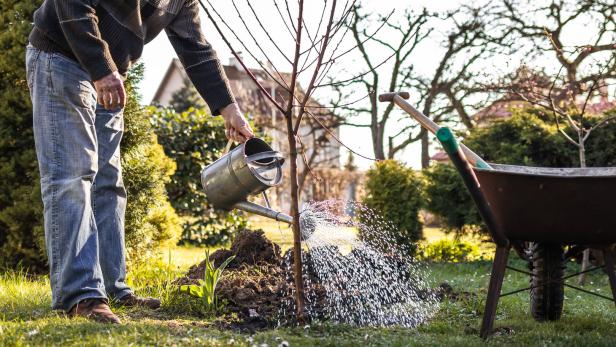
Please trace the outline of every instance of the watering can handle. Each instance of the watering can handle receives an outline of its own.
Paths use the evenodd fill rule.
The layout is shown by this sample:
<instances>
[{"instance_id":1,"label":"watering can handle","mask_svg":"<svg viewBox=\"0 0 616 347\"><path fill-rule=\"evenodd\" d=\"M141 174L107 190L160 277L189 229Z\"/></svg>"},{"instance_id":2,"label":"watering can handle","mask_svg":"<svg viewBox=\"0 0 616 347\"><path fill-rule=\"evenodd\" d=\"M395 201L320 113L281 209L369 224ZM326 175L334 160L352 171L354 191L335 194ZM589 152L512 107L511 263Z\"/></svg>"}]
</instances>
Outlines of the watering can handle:
<instances>
[{"instance_id":1,"label":"watering can handle","mask_svg":"<svg viewBox=\"0 0 616 347\"><path fill-rule=\"evenodd\" d=\"M224 155L228 153L230 150L232 146L233 142L233 140L231 139L229 139L224 149L222 154Z\"/></svg>"},{"instance_id":2,"label":"watering can handle","mask_svg":"<svg viewBox=\"0 0 616 347\"><path fill-rule=\"evenodd\" d=\"M274 181L278 183L282 178L282 168L281 168L284 163L285 159L279 152L275 151L267 151L248 156L245 161L249 163L254 163L263 166L265 170L271 168L276 167L277 171L276 177L275 177ZM274 159L273 163L262 164L257 161L265 158L270 159Z\"/></svg>"}]
</instances>

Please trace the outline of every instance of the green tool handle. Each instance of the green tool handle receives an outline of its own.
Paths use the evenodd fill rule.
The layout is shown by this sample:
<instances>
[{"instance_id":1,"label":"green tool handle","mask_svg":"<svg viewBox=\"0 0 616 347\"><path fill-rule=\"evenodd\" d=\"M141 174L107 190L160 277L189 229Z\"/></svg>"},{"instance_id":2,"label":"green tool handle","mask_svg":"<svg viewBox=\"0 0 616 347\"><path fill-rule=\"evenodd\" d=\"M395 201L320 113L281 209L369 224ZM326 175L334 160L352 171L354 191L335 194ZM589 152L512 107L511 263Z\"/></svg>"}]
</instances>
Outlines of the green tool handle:
<instances>
[{"instance_id":1,"label":"green tool handle","mask_svg":"<svg viewBox=\"0 0 616 347\"><path fill-rule=\"evenodd\" d=\"M449 128L443 127L438 130L436 134L438 139L449 156L453 164L459 172L477 207L481 216L488 228L495 243L499 246L505 247L509 245L509 240L504 235L496 223L492 211L488 202L481 189L480 184L470 164L460 146Z\"/></svg>"}]
</instances>

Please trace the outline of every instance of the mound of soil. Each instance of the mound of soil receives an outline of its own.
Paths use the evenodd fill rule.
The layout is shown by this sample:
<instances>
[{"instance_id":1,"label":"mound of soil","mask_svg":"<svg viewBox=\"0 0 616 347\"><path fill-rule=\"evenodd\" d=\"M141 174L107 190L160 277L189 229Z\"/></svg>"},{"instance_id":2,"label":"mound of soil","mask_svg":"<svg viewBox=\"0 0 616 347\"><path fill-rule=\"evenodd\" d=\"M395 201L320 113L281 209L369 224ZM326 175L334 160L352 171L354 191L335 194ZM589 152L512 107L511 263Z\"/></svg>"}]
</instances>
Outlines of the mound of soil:
<instances>
[{"instance_id":1,"label":"mound of soil","mask_svg":"<svg viewBox=\"0 0 616 347\"><path fill-rule=\"evenodd\" d=\"M267 239L262 231L244 230L237 235L230 249L220 249L210 255L210 259L217 267L232 255L236 256L225 271L217 287L217 292L222 302L226 302L226 309L236 314L244 321L244 325L238 327L250 329L263 328L275 324L281 312L281 308L292 303L292 275L283 264L280 247ZM185 276L176 280L176 284L197 284L199 279L204 278L205 261L199 264L191 267ZM290 255L285 254L285 258Z\"/></svg>"},{"instance_id":2,"label":"mound of soil","mask_svg":"<svg viewBox=\"0 0 616 347\"><path fill-rule=\"evenodd\" d=\"M266 238L263 231L261 230L256 231L244 230L237 235L231 246L231 252L236 255L236 259L233 260L238 264L249 264L254 265L263 262L271 264L278 264L281 259L280 255L281 251L279 246Z\"/></svg>"},{"instance_id":3,"label":"mound of soil","mask_svg":"<svg viewBox=\"0 0 616 347\"><path fill-rule=\"evenodd\" d=\"M214 266L218 267L231 256L235 255L235 259L229 263L227 269L236 269L244 265L273 264L279 264L281 259L280 253L281 253L280 247L266 238L262 230L244 230L239 232L231 246L231 249L219 249L210 255L210 259L214 264ZM185 277L185 279L203 279L205 267L205 260L199 264L191 267ZM185 280L179 279L182 284L187 284Z\"/></svg>"}]
</instances>

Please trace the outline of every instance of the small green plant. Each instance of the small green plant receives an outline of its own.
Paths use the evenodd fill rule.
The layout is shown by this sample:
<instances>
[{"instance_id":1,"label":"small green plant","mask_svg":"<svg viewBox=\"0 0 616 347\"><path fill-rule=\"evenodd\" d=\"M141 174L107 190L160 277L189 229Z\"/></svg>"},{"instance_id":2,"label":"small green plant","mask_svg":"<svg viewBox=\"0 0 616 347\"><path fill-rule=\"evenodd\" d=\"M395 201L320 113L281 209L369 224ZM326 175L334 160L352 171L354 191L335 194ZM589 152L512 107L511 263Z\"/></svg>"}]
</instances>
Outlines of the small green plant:
<instances>
[{"instance_id":1,"label":"small green plant","mask_svg":"<svg viewBox=\"0 0 616 347\"><path fill-rule=\"evenodd\" d=\"M422 260L434 262L449 262L453 263L466 262L478 260L481 260L482 255L478 246L472 243L458 240L443 239L438 241L430 243L420 248L419 257Z\"/></svg>"},{"instance_id":2,"label":"small green plant","mask_svg":"<svg viewBox=\"0 0 616 347\"><path fill-rule=\"evenodd\" d=\"M209 251L206 251L204 275L204 279L199 281L199 285L183 285L180 287L180 291L201 299L207 312L214 312L218 310L218 298L215 292L218 283L225 269L228 265L236 256L232 256L228 258L217 268L215 267L213 262L210 259Z\"/></svg>"}]
</instances>

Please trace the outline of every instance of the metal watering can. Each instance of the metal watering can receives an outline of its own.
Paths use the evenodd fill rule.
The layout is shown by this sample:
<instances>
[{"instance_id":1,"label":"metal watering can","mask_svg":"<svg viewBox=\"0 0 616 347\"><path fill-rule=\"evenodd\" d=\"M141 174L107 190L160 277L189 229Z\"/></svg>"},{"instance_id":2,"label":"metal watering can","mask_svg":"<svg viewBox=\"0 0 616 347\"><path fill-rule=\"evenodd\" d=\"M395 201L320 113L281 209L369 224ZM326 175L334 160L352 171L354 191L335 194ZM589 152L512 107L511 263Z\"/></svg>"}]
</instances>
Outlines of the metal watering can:
<instances>
[{"instance_id":1,"label":"metal watering can","mask_svg":"<svg viewBox=\"0 0 616 347\"><path fill-rule=\"evenodd\" d=\"M216 208L226 210L237 209L287 223L292 224L293 220L291 216L275 211L270 208L265 192L268 188L279 185L282 180L282 169L285 159L279 152L275 151L263 140L256 138L252 138L227 153L204 169L201 174L201 181L209 202ZM248 196L263 193L267 207L246 201Z\"/></svg>"}]
</instances>

